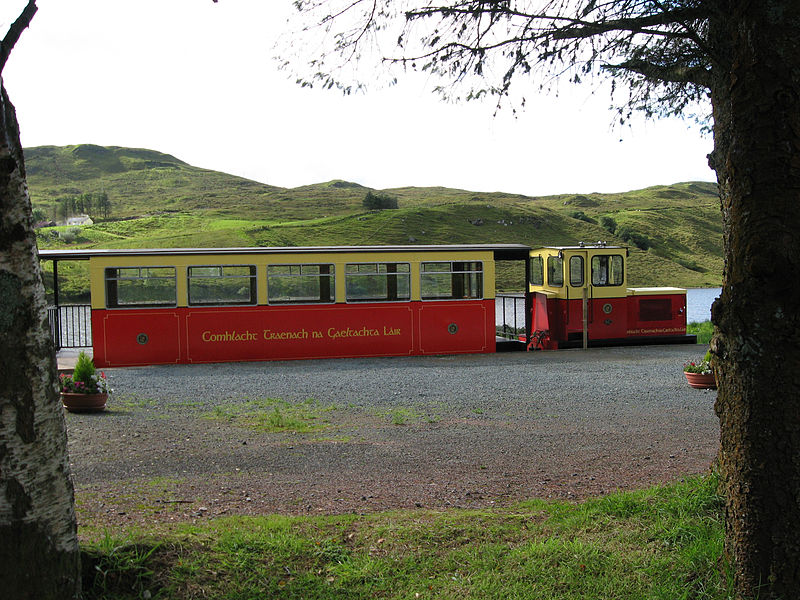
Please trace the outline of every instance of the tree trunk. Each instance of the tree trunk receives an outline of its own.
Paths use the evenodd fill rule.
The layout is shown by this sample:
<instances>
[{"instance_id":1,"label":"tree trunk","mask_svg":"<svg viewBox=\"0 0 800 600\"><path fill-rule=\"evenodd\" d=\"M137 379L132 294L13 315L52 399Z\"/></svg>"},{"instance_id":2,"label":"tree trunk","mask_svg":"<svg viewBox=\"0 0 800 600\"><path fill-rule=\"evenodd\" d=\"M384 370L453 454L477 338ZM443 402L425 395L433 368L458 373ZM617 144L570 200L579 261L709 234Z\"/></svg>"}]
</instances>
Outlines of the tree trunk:
<instances>
[{"instance_id":1,"label":"tree trunk","mask_svg":"<svg viewBox=\"0 0 800 600\"><path fill-rule=\"evenodd\" d=\"M4 354L0 367L0 594L5 599L71 599L80 597L79 557L72 485L67 454L64 415L58 399L55 358L47 321L45 298L32 223L32 215L15 112L0 78L0 307L0 346Z\"/></svg>"},{"instance_id":2,"label":"tree trunk","mask_svg":"<svg viewBox=\"0 0 800 600\"><path fill-rule=\"evenodd\" d=\"M734 564L738 598L785 599L800 598L800 72L800 3L795 0L721 1L723 11L711 23L711 43L719 49L715 56L715 80L712 92L715 123L715 147L710 159L719 181L725 235L724 244L725 265L722 296L712 307L712 320L718 330L712 346L720 376L716 410L721 426L720 468L726 499L726 550Z\"/></svg>"}]
</instances>

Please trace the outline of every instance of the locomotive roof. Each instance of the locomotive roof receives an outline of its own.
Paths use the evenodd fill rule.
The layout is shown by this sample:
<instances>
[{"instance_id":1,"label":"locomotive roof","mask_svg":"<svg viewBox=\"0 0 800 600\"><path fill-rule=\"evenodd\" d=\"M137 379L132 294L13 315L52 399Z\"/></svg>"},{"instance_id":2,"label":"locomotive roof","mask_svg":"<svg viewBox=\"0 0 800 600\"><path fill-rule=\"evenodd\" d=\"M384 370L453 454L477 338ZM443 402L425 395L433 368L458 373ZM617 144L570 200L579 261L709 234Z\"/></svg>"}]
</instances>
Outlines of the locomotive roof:
<instances>
[{"instance_id":1,"label":"locomotive roof","mask_svg":"<svg viewBox=\"0 0 800 600\"><path fill-rule=\"evenodd\" d=\"M93 257L136 256L168 256L256 254L349 253L393 252L415 252L419 253L440 252L488 251L494 253L495 259L502 260L520 260L528 258L531 247L523 244L469 244L467 245L414 245L370 246L320 246L298 247L245 247L223 248L169 248L147 249L74 249L40 250L39 255L40 260L88 260Z\"/></svg>"},{"instance_id":2,"label":"locomotive roof","mask_svg":"<svg viewBox=\"0 0 800 600\"><path fill-rule=\"evenodd\" d=\"M626 246L613 245L609 245L604 242L597 242L599 243L573 245L553 246L543 246L532 249L535 250L542 249L561 250L572 250L595 249L626 249Z\"/></svg>"}]
</instances>

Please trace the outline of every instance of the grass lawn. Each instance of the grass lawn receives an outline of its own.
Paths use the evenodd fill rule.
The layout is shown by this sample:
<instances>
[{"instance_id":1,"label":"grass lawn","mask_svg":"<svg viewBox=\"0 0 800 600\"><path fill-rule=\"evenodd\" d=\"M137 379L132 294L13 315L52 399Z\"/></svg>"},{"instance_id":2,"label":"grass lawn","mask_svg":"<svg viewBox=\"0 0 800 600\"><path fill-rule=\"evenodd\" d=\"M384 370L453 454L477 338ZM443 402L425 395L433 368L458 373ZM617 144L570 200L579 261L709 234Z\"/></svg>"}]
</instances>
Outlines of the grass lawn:
<instances>
[{"instance_id":1,"label":"grass lawn","mask_svg":"<svg viewBox=\"0 0 800 600\"><path fill-rule=\"evenodd\" d=\"M692 322L687 324L687 334L693 334L697 336L697 344L709 344L713 334L713 324L709 321L705 321L703 322Z\"/></svg>"},{"instance_id":2,"label":"grass lawn","mask_svg":"<svg viewBox=\"0 0 800 600\"><path fill-rule=\"evenodd\" d=\"M724 599L732 597L729 572L722 558L724 532L716 477L705 476L640 491L617 493L579 503L532 501L493 510L401 511L363 515L230 517L109 534L83 542L86 598L209 598L232 599L279 598L327 599L346 598L445 598L606 599Z\"/></svg>"}]
</instances>

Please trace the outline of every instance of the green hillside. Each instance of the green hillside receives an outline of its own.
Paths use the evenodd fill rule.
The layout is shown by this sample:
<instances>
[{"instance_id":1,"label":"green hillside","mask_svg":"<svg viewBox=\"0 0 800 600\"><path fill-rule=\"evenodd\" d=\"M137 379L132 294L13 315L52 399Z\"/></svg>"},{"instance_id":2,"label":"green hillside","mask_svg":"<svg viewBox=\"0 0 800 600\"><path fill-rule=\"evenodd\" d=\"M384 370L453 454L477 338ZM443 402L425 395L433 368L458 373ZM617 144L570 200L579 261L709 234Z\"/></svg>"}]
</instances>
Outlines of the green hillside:
<instances>
[{"instance_id":1,"label":"green hillside","mask_svg":"<svg viewBox=\"0 0 800 600\"><path fill-rule=\"evenodd\" d=\"M41 248L80 247L186 247L473 243L516 242L535 246L603 240L632 247L629 276L631 285L676 285L695 287L720 285L722 269L722 225L715 183L681 183L622 193L533 197L501 193L482 193L444 188L398 188L379 191L398 199L398 210L367 211L361 203L369 189L355 183L337 181L286 189L192 166L172 156L150 150L80 145L63 147L46 146L26 149L26 163L33 206L49 219L60 220L59 204L82 195L106 194L111 206L106 217L96 209L87 211L96 223L78 228L61 226L39 228L37 237ZM500 287L519 288L518 282L503 275ZM80 288L77 282L66 281L67 288Z\"/></svg>"}]
</instances>

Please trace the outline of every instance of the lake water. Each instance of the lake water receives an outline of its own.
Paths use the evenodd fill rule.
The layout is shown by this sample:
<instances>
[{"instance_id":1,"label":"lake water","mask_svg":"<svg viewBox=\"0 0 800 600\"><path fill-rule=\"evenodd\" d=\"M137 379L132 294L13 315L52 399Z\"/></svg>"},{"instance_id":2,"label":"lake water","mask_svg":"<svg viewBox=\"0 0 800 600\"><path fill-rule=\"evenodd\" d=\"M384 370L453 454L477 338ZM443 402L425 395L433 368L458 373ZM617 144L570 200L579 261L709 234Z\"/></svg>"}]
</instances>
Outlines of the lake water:
<instances>
[{"instance_id":1,"label":"lake water","mask_svg":"<svg viewBox=\"0 0 800 600\"><path fill-rule=\"evenodd\" d=\"M687 323L709 321L710 317L711 305L721 292L721 288L695 288L687 290ZM505 320L503 310L503 297L498 296L496 300L496 324L501 326L504 322L510 326L515 326L515 316L516 318L516 328L523 328L525 323L524 314L524 302L520 301L516 303L516 312L514 308L515 304L511 298L505 296Z\"/></svg>"},{"instance_id":2,"label":"lake water","mask_svg":"<svg viewBox=\"0 0 800 600\"><path fill-rule=\"evenodd\" d=\"M708 321L711 317L711 305L716 298L721 294L721 288L696 288L687 290L687 323Z\"/></svg>"}]
</instances>

